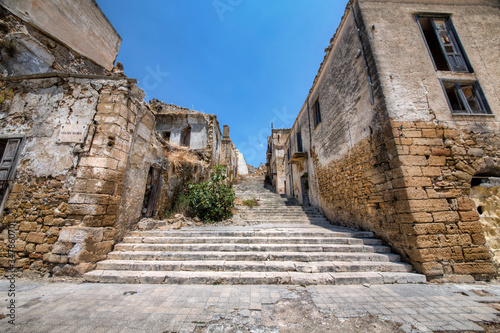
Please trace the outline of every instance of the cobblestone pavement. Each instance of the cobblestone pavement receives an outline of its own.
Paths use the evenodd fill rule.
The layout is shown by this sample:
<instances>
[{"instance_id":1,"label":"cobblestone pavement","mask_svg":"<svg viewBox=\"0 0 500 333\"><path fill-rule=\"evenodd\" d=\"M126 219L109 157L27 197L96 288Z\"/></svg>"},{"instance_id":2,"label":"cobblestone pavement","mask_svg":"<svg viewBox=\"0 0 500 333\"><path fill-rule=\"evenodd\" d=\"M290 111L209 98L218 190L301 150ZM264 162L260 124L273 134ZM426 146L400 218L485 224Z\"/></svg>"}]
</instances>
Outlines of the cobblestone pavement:
<instances>
[{"instance_id":1,"label":"cobblestone pavement","mask_svg":"<svg viewBox=\"0 0 500 333\"><path fill-rule=\"evenodd\" d=\"M5 332L189 332L195 331L218 332L229 332L221 322L226 321L252 332L281 332L284 324L277 321L265 324L262 320L278 301L300 299L306 295L317 313L341 322L359 317L368 317L395 323L396 329L408 332L454 331L484 331L477 323L496 322L500 313L492 307L500 303L500 284L443 285L423 284L412 285L318 286L247 285L169 285L99 284L66 282L48 283L42 280L17 280L15 284L15 326L9 325L9 316L0 320L0 331ZM0 284L1 306L0 313L7 315L10 298L8 294L9 282L1 279ZM303 313L305 319L308 313Z\"/></svg>"}]
</instances>

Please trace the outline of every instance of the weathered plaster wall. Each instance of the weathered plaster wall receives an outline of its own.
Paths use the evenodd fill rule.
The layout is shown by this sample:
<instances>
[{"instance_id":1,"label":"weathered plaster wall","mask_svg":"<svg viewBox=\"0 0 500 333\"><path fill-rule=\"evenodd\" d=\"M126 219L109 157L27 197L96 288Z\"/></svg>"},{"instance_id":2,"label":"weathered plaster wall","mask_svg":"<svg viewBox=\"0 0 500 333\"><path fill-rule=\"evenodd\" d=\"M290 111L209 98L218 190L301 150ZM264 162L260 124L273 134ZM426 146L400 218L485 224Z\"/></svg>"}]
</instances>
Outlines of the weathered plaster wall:
<instances>
[{"instance_id":1,"label":"weathered plaster wall","mask_svg":"<svg viewBox=\"0 0 500 333\"><path fill-rule=\"evenodd\" d=\"M2 220L2 241L1 264L4 269L8 267L7 256L9 252L7 239L9 231L14 232L16 239L15 248L9 250L14 254L16 267L44 272L49 271L62 274L76 274L91 269L96 261L103 259L133 220L136 207L126 205L131 196L136 196L136 188L124 187L124 176L136 166L129 158L137 158L142 148L136 137L149 140L153 126L152 117L142 100L144 93L126 80L98 80L67 78L50 78L46 79L11 79L2 81L2 94L13 90L14 94L5 94L6 98L1 105L1 137L26 137L25 144L21 153L12 190L8 196ZM84 143L56 143L61 129L64 124L77 124L87 127ZM120 203L124 204L120 213L127 215L117 223L118 210ZM134 182L140 187L141 177L136 173Z\"/></svg>"},{"instance_id":2,"label":"weathered plaster wall","mask_svg":"<svg viewBox=\"0 0 500 333\"><path fill-rule=\"evenodd\" d=\"M2 28L0 30L0 38L2 41L0 44L0 76L8 76L27 75L36 73L57 72L102 75L111 75L111 72L84 57L56 39L51 37L36 27L23 21L5 9L0 4L0 20Z\"/></svg>"},{"instance_id":3,"label":"weathered plaster wall","mask_svg":"<svg viewBox=\"0 0 500 333\"><path fill-rule=\"evenodd\" d=\"M108 70L112 70L121 42L121 38L99 8L95 1L91 0L70 1L58 0L47 1L39 0L18 1L14 0L0 0L0 4L25 21L37 27L77 52L87 57Z\"/></svg>"}]
</instances>

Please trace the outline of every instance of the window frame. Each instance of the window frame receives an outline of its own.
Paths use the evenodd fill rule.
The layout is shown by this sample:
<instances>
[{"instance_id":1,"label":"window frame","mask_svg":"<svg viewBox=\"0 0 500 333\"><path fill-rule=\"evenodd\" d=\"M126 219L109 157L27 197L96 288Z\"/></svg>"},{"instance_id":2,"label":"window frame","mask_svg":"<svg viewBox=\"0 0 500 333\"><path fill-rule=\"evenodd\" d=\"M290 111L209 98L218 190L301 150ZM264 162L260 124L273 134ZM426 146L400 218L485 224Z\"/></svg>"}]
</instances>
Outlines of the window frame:
<instances>
[{"instance_id":1,"label":"window frame","mask_svg":"<svg viewBox=\"0 0 500 333\"><path fill-rule=\"evenodd\" d=\"M416 13L414 16L431 59L436 72L437 70L461 73L474 73L474 70L469 60L452 21L451 14L437 13ZM429 19L438 42L443 57L449 69L447 70L438 69L427 38L420 22L418 18L425 18ZM461 57L465 64L465 70L457 70L457 67L451 65L448 57L450 53L445 50L445 46L440 39L434 19L438 19L445 20L445 28L451 40L451 44L455 50L454 54L458 54Z\"/></svg>"},{"instance_id":2,"label":"window frame","mask_svg":"<svg viewBox=\"0 0 500 333\"><path fill-rule=\"evenodd\" d=\"M457 80L439 79L446 99L451 112L454 115L492 115L492 112L482 89L482 88L477 80ZM454 110L446 89L446 84L454 84L456 92L460 102L465 108L465 110ZM472 84L474 89L474 97L479 108L480 108L481 112L475 112L472 110L464 93L462 88L462 86Z\"/></svg>"}]
</instances>

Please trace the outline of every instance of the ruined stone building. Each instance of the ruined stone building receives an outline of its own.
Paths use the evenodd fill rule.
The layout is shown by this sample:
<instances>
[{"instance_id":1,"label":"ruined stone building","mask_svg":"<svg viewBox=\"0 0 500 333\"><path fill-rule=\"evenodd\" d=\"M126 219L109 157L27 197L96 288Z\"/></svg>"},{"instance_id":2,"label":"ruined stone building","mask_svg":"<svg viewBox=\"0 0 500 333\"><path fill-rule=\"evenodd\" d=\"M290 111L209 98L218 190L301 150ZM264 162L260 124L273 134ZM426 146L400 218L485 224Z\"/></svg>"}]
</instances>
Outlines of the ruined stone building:
<instances>
[{"instance_id":1,"label":"ruined stone building","mask_svg":"<svg viewBox=\"0 0 500 333\"><path fill-rule=\"evenodd\" d=\"M266 159L267 172L267 176L269 180L276 189L277 193L282 194L286 194L286 186L287 182L285 173L286 161L285 157L288 153L285 144L288 138L291 129L272 129L272 133L268 138L268 143Z\"/></svg>"},{"instance_id":2,"label":"ruined stone building","mask_svg":"<svg viewBox=\"0 0 500 333\"><path fill-rule=\"evenodd\" d=\"M350 0L336 32L331 41L314 82L285 143L286 193L302 202L316 206L334 222L373 231L389 244L419 271L431 278L456 277L483 279L497 276L500 244L498 240L499 221L500 133L500 97L498 86L500 75L500 5L498 1L480 0L403 0L399 1L365 0ZM268 161L278 158L281 151L271 149ZM269 172L278 174L274 165L269 163Z\"/></svg>"},{"instance_id":3,"label":"ruined stone building","mask_svg":"<svg viewBox=\"0 0 500 333\"><path fill-rule=\"evenodd\" d=\"M216 117L155 101L148 105L144 101L144 93L135 84L136 80L125 77L122 65L113 66L119 49L121 39L94 1L21 1L0 0L0 204L1 237L0 248L0 271L12 269L69 274L80 274L93 268L136 223L142 216L162 217L171 207L176 195L187 181L207 179L214 164L224 163L235 176L238 169L238 159L224 159L224 155L237 156L234 144L223 149L226 138L222 138Z\"/></svg>"}]
</instances>

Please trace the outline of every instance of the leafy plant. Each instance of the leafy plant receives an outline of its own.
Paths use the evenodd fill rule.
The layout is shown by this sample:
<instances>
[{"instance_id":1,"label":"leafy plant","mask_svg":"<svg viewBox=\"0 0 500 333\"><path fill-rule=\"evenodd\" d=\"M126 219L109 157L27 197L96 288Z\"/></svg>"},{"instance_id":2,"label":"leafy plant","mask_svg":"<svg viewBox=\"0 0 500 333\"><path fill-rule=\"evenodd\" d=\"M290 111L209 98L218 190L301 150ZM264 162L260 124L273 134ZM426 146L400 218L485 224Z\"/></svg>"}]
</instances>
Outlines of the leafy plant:
<instances>
[{"instance_id":1,"label":"leafy plant","mask_svg":"<svg viewBox=\"0 0 500 333\"><path fill-rule=\"evenodd\" d=\"M231 187L225 183L226 175L225 167L221 165L216 165L209 181L202 182L198 184L188 183L188 194L189 206L195 215L205 222L211 223L231 217L231 213L234 203L235 194Z\"/></svg>"},{"instance_id":2,"label":"leafy plant","mask_svg":"<svg viewBox=\"0 0 500 333\"><path fill-rule=\"evenodd\" d=\"M251 208L253 208L254 206L258 206L259 204L256 198L253 198L251 199L244 200L242 201L243 205L250 207Z\"/></svg>"}]
</instances>

